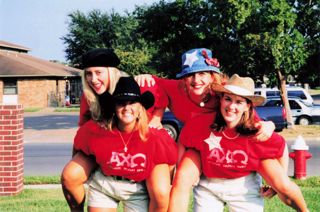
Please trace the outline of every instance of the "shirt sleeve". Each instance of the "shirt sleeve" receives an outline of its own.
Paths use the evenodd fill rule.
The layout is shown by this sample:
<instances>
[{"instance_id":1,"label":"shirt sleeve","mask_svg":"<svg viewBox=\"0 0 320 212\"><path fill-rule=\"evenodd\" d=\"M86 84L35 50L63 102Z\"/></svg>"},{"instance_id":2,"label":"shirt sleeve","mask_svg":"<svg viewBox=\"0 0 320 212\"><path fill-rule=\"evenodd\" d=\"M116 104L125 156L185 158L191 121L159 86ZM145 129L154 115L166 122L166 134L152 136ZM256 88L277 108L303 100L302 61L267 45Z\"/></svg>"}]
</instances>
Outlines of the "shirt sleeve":
<instances>
[{"instance_id":1,"label":"shirt sleeve","mask_svg":"<svg viewBox=\"0 0 320 212\"><path fill-rule=\"evenodd\" d=\"M169 97L166 92L166 87L168 87L167 85L168 79L164 79L153 76L153 77L155 80L157 87L158 91L158 95L157 98L158 98L156 106L158 108L166 108L169 104Z\"/></svg>"},{"instance_id":2,"label":"shirt sleeve","mask_svg":"<svg viewBox=\"0 0 320 212\"><path fill-rule=\"evenodd\" d=\"M194 148L198 150L201 150L202 146L202 142L204 138L210 134L210 131L208 131L209 127L211 123L211 116L213 117L214 113L210 114L203 114L195 117L188 121L187 122L184 126L179 136L179 142L181 142L185 147L190 148Z\"/></svg>"},{"instance_id":3,"label":"shirt sleeve","mask_svg":"<svg viewBox=\"0 0 320 212\"><path fill-rule=\"evenodd\" d=\"M254 157L262 159L269 159L278 158L282 157L286 144L286 143L283 137L276 133L273 133L271 137L266 141L265 142L261 142L251 141L252 143L248 146L252 147L252 148L251 152Z\"/></svg>"},{"instance_id":4,"label":"shirt sleeve","mask_svg":"<svg viewBox=\"0 0 320 212\"><path fill-rule=\"evenodd\" d=\"M172 165L176 164L178 157L178 150L176 142L170 136L165 129L156 130L156 129L152 132L153 136L153 137L155 144L154 148L155 152L153 162L154 160L154 164L167 164Z\"/></svg>"},{"instance_id":5,"label":"shirt sleeve","mask_svg":"<svg viewBox=\"0 0 320 212\"><path fill-rule=\"evenodd\" d=\"M91 119L90 113L89 106L87 102L86 98L84 94L82 94L80 98L80 110L78 126L82 126L83 125L88 121Z\"/></svg>"},{"instance_id":6,"label":"shirt sleeve","mask_svg":"<svg viewBox=\"0 0 320 212\"><path fill-rule=\"evenodd\" d=\"M87 155L90 155L89 144L89 135L91 135L89 128L91 122L87 122L87 123L80 127L77 132L74 139L74 149L80 151L81 151Z\"/></svg>"}]
</instances>

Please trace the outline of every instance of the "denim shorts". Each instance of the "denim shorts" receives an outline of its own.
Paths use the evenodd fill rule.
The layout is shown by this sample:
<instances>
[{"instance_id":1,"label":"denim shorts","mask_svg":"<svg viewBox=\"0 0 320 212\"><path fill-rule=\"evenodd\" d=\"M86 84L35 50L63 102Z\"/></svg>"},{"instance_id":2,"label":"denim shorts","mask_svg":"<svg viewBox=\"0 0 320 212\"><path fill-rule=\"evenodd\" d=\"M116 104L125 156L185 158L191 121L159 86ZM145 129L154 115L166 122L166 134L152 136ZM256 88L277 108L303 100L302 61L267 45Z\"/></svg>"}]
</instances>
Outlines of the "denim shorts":
<instances>
[{"instance_id":1,"label":"denim shorts","mask_svg":"<svg viewBox=\"0 0 320 212\"><path fill-rule=\"evenodd\" d=\"M225 204L226 204L230 211L245 212L263 212L263 199L260 194L261 181L261 176L256 173L251 173L250 175L243 177L232 179L209 178L202 176L200 180L198 185L194 189L194 212L220 211L222 212Z\"/></svg>"},{"instance_id":2,"label":"denim shorts","mask_svg":"<svg viewBox=\"0 0 320 212\"><path fill-rule=\"evenodd\" d=\"M124 211L144 212L148 210L149 198L145 182L136 182L126 179L120 179L119 177L107 176L102 173L101 170L97 170L91 177L88 183L88 206L92 207L103 208L117 208L120 201L122 202L124 207Z\"/></svg>"}]
</instances>

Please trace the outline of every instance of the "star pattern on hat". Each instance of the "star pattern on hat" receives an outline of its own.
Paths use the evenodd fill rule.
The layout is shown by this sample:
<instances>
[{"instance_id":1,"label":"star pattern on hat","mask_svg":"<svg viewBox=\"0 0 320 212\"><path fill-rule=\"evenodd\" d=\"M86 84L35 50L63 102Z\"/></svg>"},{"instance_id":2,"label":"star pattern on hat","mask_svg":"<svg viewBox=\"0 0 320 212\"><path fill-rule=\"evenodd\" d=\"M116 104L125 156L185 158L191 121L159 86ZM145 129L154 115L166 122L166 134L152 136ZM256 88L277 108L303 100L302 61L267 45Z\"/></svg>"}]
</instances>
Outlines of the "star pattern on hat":
<instances>
[{"instance_id":1,"label":"star pattern on hat","mask_svg":"<svg viewBox=\"0 0 320 212\"><path fill-rule=\"evenodd\" d=\"M186 56L186 58L183 65L188 65L190 68L193 64L193 63L199 59L197 56L197 51L192 52L191 54L187 53Z\"/></svg>"},{"instance_id":2,"label":"star pattern on hat","mask_svg":"<svg viewBox=\"0 0 320 212\"><path fill-rule=\"evenodd\" d=\"M203 141L209 145L209 149L210 151L215 148L221 149L222 151L221 145L220 147L220 142L222 138L222 137L215 136L212 132L211 132L209 137Z\"/></svg>"}]
</instances>

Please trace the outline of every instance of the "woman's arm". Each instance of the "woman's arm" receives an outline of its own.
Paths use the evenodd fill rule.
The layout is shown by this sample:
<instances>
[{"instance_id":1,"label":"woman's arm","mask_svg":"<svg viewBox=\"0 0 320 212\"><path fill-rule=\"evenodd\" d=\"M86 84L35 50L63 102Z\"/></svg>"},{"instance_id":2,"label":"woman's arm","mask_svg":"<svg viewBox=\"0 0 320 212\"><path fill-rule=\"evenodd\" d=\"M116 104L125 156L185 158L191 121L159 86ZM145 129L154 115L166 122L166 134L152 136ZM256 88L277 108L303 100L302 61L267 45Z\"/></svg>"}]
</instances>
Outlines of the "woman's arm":
<instances>
[{"instance_id":1,"label":"woman's arm","mask_svg":"<svg viewBox=\"0 0 320 212\"><path fill-rule=\"evenodd\" d=\"M161 122L165 109L163 108L155 108L152 112L152 117L149 122L149 127L153 128L160 129L163 127Z\"/></svg>"},{"instance_id":2,"label":"woman's arm","mask_svg":"<svg viewBox=\"0 0 320 212\"><path fill-rule=\"evenodd\" d=\"M153 75L147 74L141 74L134 77L134 78L136 82L137 82L140 87L145 87L143 86L151 87L155 85L155 81L153 77L151 76Z\"/></svg>"},{"instance_id":3,"label":"woman's arm","mask_svg":"<svg viewBox=\"0 0 320 212\"><path fill-rule=\"evenodd\" d=\"M254 138L258 141L264 141L268 140L271 136L275 129L275 124L271 121L260 121L254 125L258 128L259 128L259 131L255 134Z\"/></svg>"},{"instance_id":4,"label":"woman's arm","mask_svg":"<svg viewBox=\"0 0 320 212\"><path fill-rule=\"evenodd\" d=\"M282 202L289 206L298 211L308 211L306 203L299 187L293 182L288 177L286 172L280 164L279 160L275 159L266 159L261 161L259 170L258 171L261 175L266 181L277 193Z\"/></svg>"}]
</instances>

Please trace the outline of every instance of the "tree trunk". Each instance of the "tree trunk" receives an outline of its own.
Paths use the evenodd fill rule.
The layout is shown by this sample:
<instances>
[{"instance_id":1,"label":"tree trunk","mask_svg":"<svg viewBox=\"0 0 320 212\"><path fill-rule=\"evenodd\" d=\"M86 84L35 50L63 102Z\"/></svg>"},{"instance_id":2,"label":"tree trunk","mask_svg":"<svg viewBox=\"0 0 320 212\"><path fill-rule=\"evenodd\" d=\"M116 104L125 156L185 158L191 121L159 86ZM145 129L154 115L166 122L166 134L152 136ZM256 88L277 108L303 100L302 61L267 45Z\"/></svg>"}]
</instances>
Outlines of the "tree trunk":
<instances>
[{"instance_id":1,"label":"tree trunk","mask_svg":"<svg viewBox=\"0 0 320 212\"><path fill-rule=\"evenodd\" d=\"M286 112L286 117L288 125L288 128L292 128L293 130L294 126L293 120L292 118L291 111L288 99L286 85L286 80L279 69L277 70L279 81L279 87L281 98L283 102L284 107Z\"/></svg>"}]
</instances>

